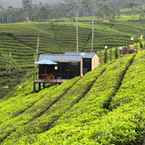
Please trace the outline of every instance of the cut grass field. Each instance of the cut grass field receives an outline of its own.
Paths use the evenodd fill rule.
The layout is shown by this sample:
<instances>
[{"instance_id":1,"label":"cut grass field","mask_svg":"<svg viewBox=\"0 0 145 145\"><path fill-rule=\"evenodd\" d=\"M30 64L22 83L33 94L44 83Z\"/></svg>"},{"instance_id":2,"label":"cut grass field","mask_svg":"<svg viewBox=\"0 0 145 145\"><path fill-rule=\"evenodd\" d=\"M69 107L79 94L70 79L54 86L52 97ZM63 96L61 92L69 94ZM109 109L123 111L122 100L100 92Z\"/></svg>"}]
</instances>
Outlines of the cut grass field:
<instances>
[{"instance_id":1,"label":"cut grass field","mask_svg":"<svg viewBox=\"0 0 145 145\"><path fill-rule=\"evenodd\" d=\"M97 69L87 74L82 78L78 77L65 82L61 85L49 87L37 93L31 93L32 80L30 79L26 81L17 87L14 94L13 92L8 98L4 98L0 100L0 144L3 145L56 145L136 145L143 144L144 140L145 126L145 116L144 111L145 99L144 82L145 78L144 74L145 68L145 64L143 60L145 59L145 52L138 52L136 55L129 55L107 64L99 66Z\"/></svg>"}]
</instances>

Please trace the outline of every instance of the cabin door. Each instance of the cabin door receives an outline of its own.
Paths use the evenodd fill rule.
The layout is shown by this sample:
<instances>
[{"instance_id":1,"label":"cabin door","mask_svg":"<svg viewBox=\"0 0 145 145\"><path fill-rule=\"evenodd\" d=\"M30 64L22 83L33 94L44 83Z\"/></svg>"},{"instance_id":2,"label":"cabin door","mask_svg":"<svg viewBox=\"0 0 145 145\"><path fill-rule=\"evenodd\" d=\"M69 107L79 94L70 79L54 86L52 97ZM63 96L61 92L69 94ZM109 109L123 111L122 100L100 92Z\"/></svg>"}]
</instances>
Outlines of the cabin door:
<instances>
[{"instance_id":1,"label":"cabin door","mask_svg":"<svg viewBox=\"0 0 145 145\"><path fill-rule=\"evenodd\" d=\"M85 74L90 71L91 71L92 65L92 60L89 58L84 58L83 61L83 74Z\"/></svg>"}]
</instances>

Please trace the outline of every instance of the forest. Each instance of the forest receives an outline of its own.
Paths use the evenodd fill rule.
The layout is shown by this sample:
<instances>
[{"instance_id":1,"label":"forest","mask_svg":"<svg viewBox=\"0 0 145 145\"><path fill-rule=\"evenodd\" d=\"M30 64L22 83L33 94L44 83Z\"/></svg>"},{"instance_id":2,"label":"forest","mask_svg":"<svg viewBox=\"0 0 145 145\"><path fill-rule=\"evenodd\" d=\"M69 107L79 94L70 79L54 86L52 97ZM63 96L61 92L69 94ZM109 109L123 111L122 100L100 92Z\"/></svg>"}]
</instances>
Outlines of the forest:
<instances>
[{"instance_id":1,"label":"forest","mask_svg":"<svg viewBox=\"0 0 145 145\"><path fill-rule=\"evenodd\" d=\"M145 10L144 5L145 1L143 0L88 0L64 0L53 4L49 4L40 2L39 4L31 4L26 7L23 6L20 8L16 6L10 6L6 8L2 6L0 8L0 22L3 23L9 23L27 21L47 21L51 19L58 19L66 17L72 18L78 16L94 16L98 18L100 20L104 19L113 20L117 18L122 14L133 15L137 13L138 13L139 17L139 19L143 19L145 15Z\"/></svg>"}]
</instances>

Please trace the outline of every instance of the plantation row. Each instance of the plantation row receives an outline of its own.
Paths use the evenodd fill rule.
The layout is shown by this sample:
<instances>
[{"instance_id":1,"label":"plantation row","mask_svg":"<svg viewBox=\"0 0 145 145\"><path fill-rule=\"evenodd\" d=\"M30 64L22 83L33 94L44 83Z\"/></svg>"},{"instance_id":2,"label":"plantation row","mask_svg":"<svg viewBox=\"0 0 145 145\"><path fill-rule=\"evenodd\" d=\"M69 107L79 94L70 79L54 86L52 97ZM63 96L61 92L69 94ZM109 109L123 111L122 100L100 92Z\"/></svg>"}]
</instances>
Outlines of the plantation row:
<instances>
[{"instance_id":1,"label":"plantation row","mask_svg":"<svg viewBox=\"0 0 145 145\"><path fill-rule=\"evenodd\" d=\"M76 97L74 93L74 96L67 97L68 95L66 94L70 93L72 94L77 87L79 91L78 85L79 86L82 85L83 89L82 87L81 93L85 92L84 91L84 87L88 87L83 84L84 79L79 81L78 82L78 78L75 79L71 81L68 81L61 86L60 86L56 88L50 88L50 90L46 90L45 92L46 93L42 95L38 94L39 98L40 96L44 97L34 105L26 110L26 111L13 119L8 119L10 120L8 124L6 123L5 125L5 123L0 126L3 128L0 132L4 134L3 135L1 134L1 139L5 138L9 132L13 133L13 129L18 128L21 126L19 125L24 125L31 124L32 121L36 119L40 116L48 112L50 107L51 108L56 103L60 101L62 102L66 97L67 101L73 102L72 101L72 99ZM88 81L84 84L90 84L96 76L96 74L95 73L93 78L92 76L89 80L85 80ZM7 128L7 125L10 124L12 125L11 128ZM34 95L32 95L31 98L34 98ZM66 106L68 104L70 104L66 102ZM7 130L5 133L4 130ZM3 115L6 116L6 115L7 114ZM39 110L37 109L40 108ZM52 118L53 120L53 115ZM49 91L49 95L48 93ZM43 108L42 106L43 104ZM15 107L14 108L15 110ZM9 108L8 109L9 111Z\"/></svg>"},{"instance_id":2,"label":"plantation row","mask_svg":"<svg viewBox=\"0 0 145 145\"><path fill-rule=\"evenodd\" d=\"M9 93L7 92L12 92L12 91L15 87L17 84L21 82L21 77L22 79L25 74L25 72L17 71L13 71L15 70L8 72L0 71L0 99L4 97L2 96L5 96Z\"/></svg>"},{"instance_id":3,"label":"plantation row","mask_svg":"<svg viewBox=\"0 0 145 145\"><path fill-rule=\"evenodd\" d=\"M14 24L0 25L0 70L7 71L14 69L17 70L25 70L32 69L34 65L35 56L37 39L38 33L40 38L40 46L39 53L53 53L58 52L75 51L76 47L76 33L75 23L71 22L50 22L48 23L24 23ZM108 45L108 48L115 48L119 46L126 46L130 40L131 35L138 35L142 32L144 32L144 26L140 24L135 24L123 22L101 23L97 22L95 25L94 42L94 51L101 50L99 49L104 49L104 46ZM91 24L88 22L79 22L79 47L80 51L90 51L91 45ZM4 81L1 78L0 81ZM98 55L102 56L101 54ZM125 30L128 29L128 31Z\"/></svg>"},{"instance_id":4,"label":"plantation row","mask_svg":"<svg viewBox=\"0 0 145 145\"><path fill-rule=\"evenodd\" d=\"M39 34L40 38L40 51L41 53L48 52L53 52L74 51L75 49L76 42L75 25L74 23L67 24L63 23L56 23L58 24L50 23L30 23L28 24L21 24L5 25L1 25L0 30L0 38L1 42L0 47L0 53L6 56L4 57L6 57L11 53L12 57L17 63L21 65L26 61L23 60L27 59L29 60L27 64L29 63L33 63L34 59L34 56L36 48L37 35ZM114 24L96 24L95 29L95 37L94 46L95 50L104 48L105 45L108 45L108 47L114 47L119 46L126 45L130 38L130 34L125 32L121 30L120 32L115 28L119 25L116 23ZM89 51L90 50L91 42L91 26L89 23L85 24L86 23L80 23L79 38L79 44L80 50L84 51L85 50ZM133 25L120 24L119 26L123 25L122 26L122 27L126 26L130 27ZM142 29L142 26L141 28L136 26L133 27ZM111 28L110 25L114 25Z\"/></svg>"},{"instance_id":5,"label":"plantation row","mask_svg":"<svg viewBox=\"0 0 145 145\"><path fill-rule=\"evenodd\" d=\"M93 72L88 73L85 77L81 79L77 78L66 82L60 86L53 86L37 94L31 94L30 89L31 85L29 81L25 84L21 86L19 86L16 92L15 97L11 97L5 100L1 100L0 105L0 136L1 144L9 145L10 144L22 145L23 144L31 144L36 142L36 144L52 144L56 145L61 144L89 144L93 143L96 144L95 140L89 137L96 137L92 131L96 129L93 125L94 121L98 121L105 117L110 111L104 108L104 104L114 93L114 88L118 87L118 82L120 79L122 73L127 69L129 64L133 61L134 56L130 56L119 59L118 61L111 64L108 64L98 68ZM84 130L90 126L91 126L91 130Z\"/></svg>"},{"instance_id":6,"label":"plantation row","mask_svg":"<svg viewBox=\"0 0 145 145\"><path fill-rule=\"evenodd\" d=\"M101 77L97 80L95 84L85 98L78 103L60 118L53 128L43 133L36 135L23 136L18 142L18 144L34 144L32 145L41 144L51 144L56 145L61 144L72 145L70 144L103 145L114 145L122 145L133 144L137 145L139 144L143 144L144 140L144 133L145 119L144 109L144 105L145 100L144 95L144 70L145 64L143 62L145 55L144 53L140 53L134 58L134 57L130 59L126 66L122 67L121 63L112 65L112 69L105 76L105 72L101 82ZM118 83L121 79L117 77L114 73L121 73L117 76L121 77L124 71L126 72L122 80L121 85L114 94L114 89ZM111 96L112 98L109 109L104 108L104 102ZM34 143L30 142L28 138L31 138L31 142L33 140ZM120 69L116 69L119 67L116 65L120 65ZM108 88L106 88L108 83ZM113 80L115 81L113 84ZM9 141L12 139L11 137Z\"/></svg>"}]
</instances>

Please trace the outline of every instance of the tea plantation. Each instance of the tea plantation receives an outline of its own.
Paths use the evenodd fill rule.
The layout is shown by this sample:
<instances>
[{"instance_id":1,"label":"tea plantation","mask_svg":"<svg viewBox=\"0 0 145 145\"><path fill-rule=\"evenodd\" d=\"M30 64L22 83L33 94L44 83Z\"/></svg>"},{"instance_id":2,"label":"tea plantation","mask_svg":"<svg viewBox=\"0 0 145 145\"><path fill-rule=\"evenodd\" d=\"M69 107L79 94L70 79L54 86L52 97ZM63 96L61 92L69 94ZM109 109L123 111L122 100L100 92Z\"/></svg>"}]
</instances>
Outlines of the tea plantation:
<instances>
[{"instance_id":1,"label":"tea plantation","mask_svg":"<svg viewBox=\"0 0 145 145\"><path fill-rule=\"evenodd\" d=\"M144 87L145 81L145 52L140 50L137 54L127 55L115 61L113 61L107 64L101 65L95 70L87 74L82 78L77 77L71 80L66 81L61 85L52 86L43 90L38 93L31 93L32 83L32 79L28 75L24 81L14 89L16 90L8 96L0 100L0 145L144 145L145 129L145 115L144 111L145 101L145 91Z\"/></svg>"},{"instance_id":2,"label":"tea plantation","mask_svg":"<svg viewBox=\"0 0 145 145\"><path fill-rule=\"evenodd\" d=\"M39 23L32 23L0 24L0 145L145 145L145 115L144 111L145 101L145 91L144 87L145 81L145 54L144 50L140 50L137 54L127 55L100 65L97 69L85 75L83 78L77 77L71 80L66 81L61 85L51 86L37 93L32 93L33 82L34 64L38 35L40 40L40 44L39 53L54 53L70 51L75 51L76 45L76 33L75 22L66 20L64 21L54 21ZM132 36L136 39L142 34L145 34L145 25L136 21L115 21L113 22L96 22L94 36L94 50L103 58L104 51L103 50L106 44L110 49L108 59L118 46L125 46L129 44ZM83 20L79 21L79 47L80 51L90 51L91 45L91 22Z\"/></svg>"},{"instance_id":3,"label":"tea plantation","mask_svg":"<svg viewBox=\"0 0 145 145\"><path fill-rule=\"evenodd\" d=\"M71 21L57 22L49 21L51 22L37 23L27 23L5 24L1 24L0 27L0 93L0 98L4 97L9 92L14 89L15 86L22 81L24 75L28 73L32 73L33 71L37 40L38 34L40 39L40 50L39 48L40 53L48 52L55 53L53 52L75 51L76 45L76 33L75 22ZM123 46L128 44L131 36L138 37L141 33L144 34L144 24L135 22L119 21L114 22L95 22L94 47L94 51L100 53L106 44L110 48L114 47ZM91 22L87 21L81 21L79 24L79 47L80 51L90 51L91 43Z\"/></svg>"}]
</instances>

